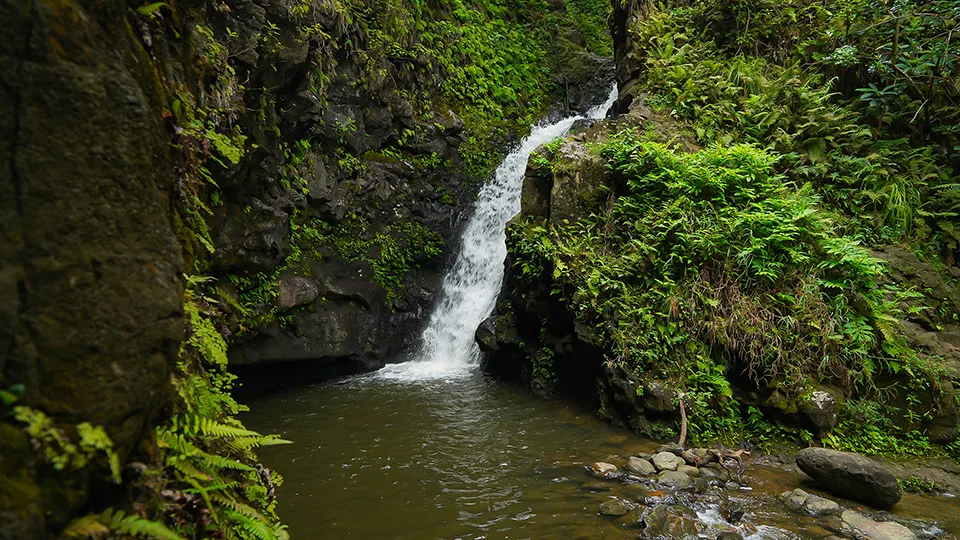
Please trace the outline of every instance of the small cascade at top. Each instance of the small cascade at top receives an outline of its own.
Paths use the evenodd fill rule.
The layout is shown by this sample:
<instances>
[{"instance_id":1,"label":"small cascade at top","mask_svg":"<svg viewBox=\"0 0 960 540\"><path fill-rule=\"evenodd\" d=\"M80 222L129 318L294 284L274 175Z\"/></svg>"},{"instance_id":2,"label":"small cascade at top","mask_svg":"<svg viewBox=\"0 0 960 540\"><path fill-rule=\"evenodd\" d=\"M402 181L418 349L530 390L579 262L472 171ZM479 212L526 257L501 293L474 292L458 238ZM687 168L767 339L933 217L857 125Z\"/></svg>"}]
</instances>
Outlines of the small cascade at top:
<instances>
[{"instance_id":1,"label":"small cascade at top","mask_svg":"<svg viewBox=\"0 0 960 540\"><path fill-rule=\"evenodd\" d=\"M618 97L615 85L605 102L591 109L583 116L571 116L552 124L535 126L529 136L505 158L496 171L494 178L481 188L474 211L463 232L460 250L454 265L444 277L440 299L423 334L423 344L415 359L405 363L388 365L377 373L382 377L406 380L451 378L468 374L478 362L480 352L474 340L475 329L493 310L503 277L506 253L505 224L520 211L520 195L529 156L539 146L566 135L576 121L585 118L602 119Z\"/></svg>"}]
</instances>

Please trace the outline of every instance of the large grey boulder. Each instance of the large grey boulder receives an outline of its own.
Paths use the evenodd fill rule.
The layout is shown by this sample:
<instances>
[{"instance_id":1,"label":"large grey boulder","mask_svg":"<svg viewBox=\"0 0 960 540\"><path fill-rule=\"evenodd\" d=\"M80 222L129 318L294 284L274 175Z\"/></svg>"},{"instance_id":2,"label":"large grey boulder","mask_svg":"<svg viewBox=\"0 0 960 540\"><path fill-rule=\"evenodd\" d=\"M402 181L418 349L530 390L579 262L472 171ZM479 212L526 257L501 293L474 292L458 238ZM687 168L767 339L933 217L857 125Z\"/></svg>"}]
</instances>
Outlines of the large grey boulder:
<instances>
[{"instance_id":1,"label":"large grey boulder","mask_svg":"<svg viewBox=\"0 0 960 540\"><path fill-rule=\"evenodd\" d=\"M796 459L798 467L828 490L841 496L860 501L879 508L888 508L896 504L903 495L895 476L876 462L858 454L820 448L807 448L797 454Z\"/></svg>"}]
</instances>

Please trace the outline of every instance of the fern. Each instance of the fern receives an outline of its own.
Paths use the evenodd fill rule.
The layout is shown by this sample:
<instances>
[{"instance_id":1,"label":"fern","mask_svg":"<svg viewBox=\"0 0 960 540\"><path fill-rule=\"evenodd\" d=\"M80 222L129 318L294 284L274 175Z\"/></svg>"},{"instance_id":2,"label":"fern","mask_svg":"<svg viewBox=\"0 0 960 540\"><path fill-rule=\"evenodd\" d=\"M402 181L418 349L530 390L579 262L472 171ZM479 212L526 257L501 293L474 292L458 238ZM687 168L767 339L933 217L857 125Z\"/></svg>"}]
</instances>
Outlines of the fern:
<instances>
[{"instance_id":1,"label":"fern","mask_svg":"<svg viewBox=\"0 0 960 540\"><path fill-rule=\"evenodd\" d=\"M280 438L275 435L259 435L255 437L242 437L226 440L227 445L233 449L239 451L247 451L257 447L291 444L291 441Z\"/></svg>"},{"instance_id":2,"label":"fern","mask_svg":"<svg viewBox=\"0 0 960 540\"><path fill-rule=\"evenodd\" d=\"M227 510L226 513L233 523L252 537L258 540L277 540L277 536L272 528L262 520L248 517L238 512Z\"/></svg>"},{"instance_id":3,"label":"fern","mask_svg":"<svg viewBox=\"0 0 960 540\"><path fill-rule=\"evenodd\" d=\"M173 419L173 430L182 429L185 433L193 435L201 434L205 436L210 436L227 438L246 437L262 437L261 435L253 431L226 425L210 418L204 417L187 415Z\"/></svg>"},{"instance_id":4,"label":"fern","mask_svg":"<svg viewBox=\"0 0 960 540\"><path fill-rule=\"evenodd\" d=\"M112 531L130 536L164 540L184 540L184 538L161 523L144 518L135 514L128 515L118 510L108 509L99 515L93 514L81 517L69 525L63 532L65 536L76 538L100 537Z\"/></svg>"}]
</instances>

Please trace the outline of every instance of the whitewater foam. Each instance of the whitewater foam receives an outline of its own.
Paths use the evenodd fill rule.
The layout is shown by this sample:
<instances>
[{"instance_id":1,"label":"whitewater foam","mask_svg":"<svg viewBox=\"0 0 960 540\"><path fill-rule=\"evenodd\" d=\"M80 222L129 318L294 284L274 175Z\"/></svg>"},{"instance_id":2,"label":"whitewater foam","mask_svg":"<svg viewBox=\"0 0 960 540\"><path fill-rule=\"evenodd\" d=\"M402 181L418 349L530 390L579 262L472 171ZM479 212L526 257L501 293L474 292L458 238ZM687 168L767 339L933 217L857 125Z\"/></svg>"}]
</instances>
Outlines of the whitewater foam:
<instances>
[{"instance_id":1,"label":"whitewater foam","mask_svg":"<svg viewBox=\"0 0 960 540\"><path fill-rule=\"evenodd\" d=\"M382 377L405 380L440 379L464 376L472 372L479 359L479 350L474 339L476 328L493 310L503 277L503 264L506 256L505 224L520 211L520 194L529 156L539 146L566 135L576 121L584 118L597 119L604 118L618 96L615 85L605 102L589 110L585 116L567 117L555 123L534 126L531 133L501 163L494 176L480 191L474 211L463 231L457 259L444 278L440 299L423 334L421 349L412 361L388 365L376 373Z\"/></svg>"}]
</instances>

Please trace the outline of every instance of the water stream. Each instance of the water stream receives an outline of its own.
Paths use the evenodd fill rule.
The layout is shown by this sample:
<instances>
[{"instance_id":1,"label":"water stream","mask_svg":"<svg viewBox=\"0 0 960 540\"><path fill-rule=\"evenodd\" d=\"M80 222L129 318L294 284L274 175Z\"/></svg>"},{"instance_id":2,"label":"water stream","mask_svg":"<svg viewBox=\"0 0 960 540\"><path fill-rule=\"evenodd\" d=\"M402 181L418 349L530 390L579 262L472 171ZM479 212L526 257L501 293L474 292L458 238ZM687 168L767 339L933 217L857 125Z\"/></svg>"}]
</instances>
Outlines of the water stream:
<instances>
[{"instance_id":1,"label":"water stream","mask_svg":"<svg viewBox=\"0 0 960 540\"><path fill-rule=\"evenodd\" d=\"M376 373L291 390L258 399L243 419L249 427L293 440L296 444L263 449L262 460L285 476L278 510L294 539L335 538L636 538L637 531L597 514L598 505L612 495L627 498L664 496L635 485L610 484L611 491L595 493L584 466L598 460L614 460L656 448L657 444L609 426L575 405L539 400L524 389L487 380L477 369L478 353L473 337L476 327L492 310L503 275L505 223L519 211L520 189L529 154L540 145L566 134L578 117L570 117L552 124L537 126L504 161L493 178L481 191L473 214L465 227L457 260L443 281L443 291L423 337L423 347L413 361L390 365ZM824 538L829 532L787 514L775 494L800 486L815 491L798 472L760 465L751 467L746 478L753 490L735 493L760 529L752 538ZM901 514L930 521L945 513L936 532L960 533L960 507L952 501L908 495L898 507ZM607 101L586 115L601 119L617 97L614 89ZM720 521L714 508L696 508L705 522Z\"/></svg>"},{"instance_id":2,"label":"water stream","mask_svg":"<svg viewBox=\"0 0 960 540\"><path fill-rule=\"evenodd\" d=\"M503 161L492 178L480 191L474 211L463 231L460 249L455 263L445 276L441 296L424 333L422 349L415 359L409 362L388 365L379 372L382 377L404 380L415 380L464 376L470 373L477 363L479 351L473 337L477 328L493 309L503 276L503 264L506 256L505 224L520 211L520 194L529 156L536 148L568 133L573 124L584 116L571 116L554 123L535 126L530 133ZM615 85L605 102L589 110L585 118L599 119L604 117L618 97Z\"/></svg>"}]
</instances>

